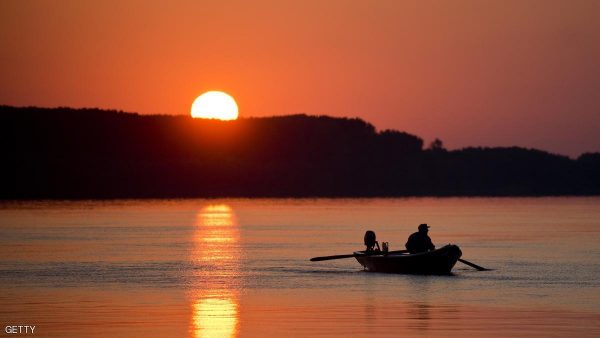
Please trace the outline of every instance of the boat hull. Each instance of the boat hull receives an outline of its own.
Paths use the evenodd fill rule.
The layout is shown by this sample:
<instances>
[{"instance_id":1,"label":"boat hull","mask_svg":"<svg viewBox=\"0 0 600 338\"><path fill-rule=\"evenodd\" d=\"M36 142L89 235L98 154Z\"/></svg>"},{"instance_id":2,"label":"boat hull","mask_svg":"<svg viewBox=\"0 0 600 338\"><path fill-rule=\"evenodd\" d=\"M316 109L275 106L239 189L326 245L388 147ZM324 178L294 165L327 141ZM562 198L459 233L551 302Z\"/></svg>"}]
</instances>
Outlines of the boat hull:
<instances>
[{"instance_id":1,"label":"boat hull","mask_svg":"<svg viewBox=\"0 0 600 338\"><path fill-rule=\"evenodd\" d=\"M460 248L455 245L447 245L439 249L427 252L414 254L405 254L397 253L368 255L356 257L357 261L363 266L366 271L375 272L412 274L434 274L439 275L450 274L452 269L462 254ZM353 254L360 255L364 255L365 251L358 251Z\"/></svg>"}]
</instances>

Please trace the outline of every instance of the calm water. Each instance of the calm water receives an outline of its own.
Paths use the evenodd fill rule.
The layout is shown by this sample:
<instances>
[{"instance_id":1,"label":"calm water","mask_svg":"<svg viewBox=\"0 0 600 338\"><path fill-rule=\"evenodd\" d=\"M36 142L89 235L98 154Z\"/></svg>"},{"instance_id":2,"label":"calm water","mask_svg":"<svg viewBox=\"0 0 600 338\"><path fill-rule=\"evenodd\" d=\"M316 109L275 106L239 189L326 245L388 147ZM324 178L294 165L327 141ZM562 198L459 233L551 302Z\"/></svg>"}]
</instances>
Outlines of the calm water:
<instances>
[{"instance_id":1,"label":"calm water","mask_svg":"<svg viewBox=\"0 0 600 338\"><path fill-rule=\"evenodd\" d=\"M33 202L0 204L0 318L3 329L7 325L35 325L36 336L168 336L172 337L359 336L441 337L446 336L497 336L600 337L600 198L467 198L416 199L178 200L87 202ZM362 237L367 228L376 231L379 241L389 241L391 250L402 249L407 236L422 222L429 222L431 237L437 246L455 242L463 249L463 258L495 270L481 273L458 262L453 276L415 276L366 273L354 259L309 262L309 257L349 253L362 247Z\"/></svg>"}]
</instances>

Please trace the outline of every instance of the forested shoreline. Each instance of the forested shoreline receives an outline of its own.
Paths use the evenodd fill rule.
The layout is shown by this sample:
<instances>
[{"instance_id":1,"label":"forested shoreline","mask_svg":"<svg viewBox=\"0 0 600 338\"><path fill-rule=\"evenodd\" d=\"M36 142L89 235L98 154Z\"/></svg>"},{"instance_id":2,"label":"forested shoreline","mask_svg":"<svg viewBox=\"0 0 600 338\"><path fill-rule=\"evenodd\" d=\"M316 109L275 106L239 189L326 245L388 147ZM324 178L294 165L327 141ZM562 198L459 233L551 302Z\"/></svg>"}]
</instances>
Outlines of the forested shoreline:
<instances>
[{"instance_id":1,"label":"forested shoreline","mask_svg":"<svg viewBox=\"0 0 600 338\"><path fill-rule=\"evenodd\" d=\"M451 151L444 149L441 141L426 146L420 137L395 130L378 131L364 120L321 116L294 115L263 118L246 118L229 122L193 119L187 116L145 115L97 109L45 108L0 106L0 136L5 151L0 181L1 199L82 199L212 197L342 197L401 196L515 196L600 195L600 153L586 153L575 159L538 150L515 147L503 148L473 147Z\"/></svg>"}]
</instances>

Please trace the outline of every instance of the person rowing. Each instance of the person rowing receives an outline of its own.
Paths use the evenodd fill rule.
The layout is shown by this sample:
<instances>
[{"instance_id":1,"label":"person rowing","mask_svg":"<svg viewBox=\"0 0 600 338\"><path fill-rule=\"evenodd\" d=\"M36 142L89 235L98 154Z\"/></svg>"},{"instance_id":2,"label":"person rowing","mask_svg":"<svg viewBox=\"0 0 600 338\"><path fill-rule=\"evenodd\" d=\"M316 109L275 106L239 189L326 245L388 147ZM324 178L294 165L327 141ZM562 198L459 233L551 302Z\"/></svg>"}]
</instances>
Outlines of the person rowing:
<instances>
[{"instance_id":1,"label":"person rowing","mask_svg":"<svg viewBox=\"0 0 600 338\"><path fill-rule=\"evenodd\" d=\"M410 235L406 244L406 248L411 254L430 251L431 250L435 250L435 247L431 239L428 235L428 231L429 227L427 224L420 224L418 227L418 231Z\"/></svg>"}]
</instances>

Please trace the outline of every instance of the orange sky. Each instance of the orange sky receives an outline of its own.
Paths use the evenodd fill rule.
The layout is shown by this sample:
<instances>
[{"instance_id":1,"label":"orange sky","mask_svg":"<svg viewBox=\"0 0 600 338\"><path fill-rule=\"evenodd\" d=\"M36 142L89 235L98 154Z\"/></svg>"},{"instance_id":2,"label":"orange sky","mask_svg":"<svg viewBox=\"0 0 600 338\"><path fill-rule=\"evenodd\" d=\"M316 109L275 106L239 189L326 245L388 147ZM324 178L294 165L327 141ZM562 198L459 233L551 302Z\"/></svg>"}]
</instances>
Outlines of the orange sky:
<instances>
[{"instance_id":1,"label":"orange sky","mask_svg":"<svg viewBox=\"0 0 600 338\"><path fill-rule=\"evenodd\" d=\"M78 1L0 1L0 104L112 108L141 113L188 114L193 98L207 90L225 90L238 100L241 116L259 116L301 113L361 117L381 129L394 128L424 137L427 143L437 136L451 149L472 145L493 146L519 145L575 156L586 151L600 151L600 1L519 1L421 1L297 0L291 1L127 1L118 0Z\"/></svg>"}]
</instances>

